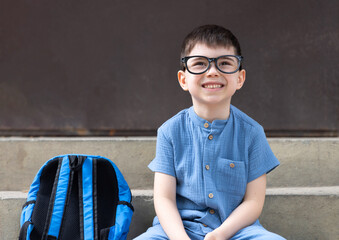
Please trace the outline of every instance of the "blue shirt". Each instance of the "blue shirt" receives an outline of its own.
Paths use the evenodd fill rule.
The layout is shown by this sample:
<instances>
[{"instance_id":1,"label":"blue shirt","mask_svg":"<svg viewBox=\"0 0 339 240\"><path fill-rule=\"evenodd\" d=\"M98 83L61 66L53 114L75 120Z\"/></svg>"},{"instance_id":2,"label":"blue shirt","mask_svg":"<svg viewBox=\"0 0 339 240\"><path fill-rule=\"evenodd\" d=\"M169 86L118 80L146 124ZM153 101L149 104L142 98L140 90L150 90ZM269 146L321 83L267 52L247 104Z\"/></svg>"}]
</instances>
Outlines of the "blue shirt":
<instances>
[{"instance_id":1,"label":"blue shirt","mask_svg":"<svg viewBox=\"0 0 339 240\"><path fill-rule=\"evenodd\" d=\"M156 156L149 166L152 171L164 173L175 177L177 181L176 196L178 209L186 229L204 235L221 225L232 212L243 200L247 184L278 166L279 162L271 150L262 127L255 121L235 107L231 105L229 118L225 120L215 120L211 123L199 117L194 111L193 107L183 110L164 123L158 130L156 149ZM155 218L155 224L159 221Z\"/></svg>"}]
</instances>

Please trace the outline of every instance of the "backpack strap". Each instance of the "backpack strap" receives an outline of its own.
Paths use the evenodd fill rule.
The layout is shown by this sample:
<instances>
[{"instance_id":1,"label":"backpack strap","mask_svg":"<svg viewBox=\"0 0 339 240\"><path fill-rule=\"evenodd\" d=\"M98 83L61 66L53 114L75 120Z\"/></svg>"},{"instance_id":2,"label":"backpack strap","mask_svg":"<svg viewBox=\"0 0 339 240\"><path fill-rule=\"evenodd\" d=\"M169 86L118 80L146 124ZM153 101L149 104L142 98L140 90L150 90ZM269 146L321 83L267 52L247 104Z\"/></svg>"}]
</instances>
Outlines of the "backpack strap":
<instances>
[{"instance_id":1,"label":"backpack strap","mask_svg":"<svg viewBox=\"0 0 339 240\"><path fill-rule=\"evenodd\" d=\"M74 175L74 171L72 170L71 169L70 174L68 187L64 210L63 216L61 222L61 224L59 232L59 239L62 239L63 228L65 225L64 223L66 212L67 211L70 200L71 193L73 184Z\"/></svg>"},{"instance_id":2,"label":"backpack strap","mask_svg":"<svg viewBox=\"0 0 339 240\"><path fill-rule=\"evenodd\" d=\"M71 185L70 179L72 180L74 178L70 178L70 169L69 165L69 161L67 156L59 159L58 167L55 178L49 204L45 225L42 237L43 240L48 239L58 239L63 219L66 202L66 199L69 194Z\"/></svg>"},{"instance_id":3,"label":"backpack strap","mask_svg":"<svg viewBox=\"0 0 339 240\"><path fill-rule=\"evenodd\" d=\"M82 167L82 182L81 187L79 184L79 203L81 202L83 206L80 210L80 220L83 224L83 230L84 240L88 240L92 239L97 240L99 239L98 232L98 219L97 214L98 216L97 203L97 184L96 180L97 168L97 160L89 155L85 160Z\"/></svg>"},{"instance_id":4,"label":"backpack strap","mask_svg":"<svg viewBox=\"0 0 339 240\"><path fill-rule=\"evenodd\" d=\"M80 240L84 240L84 219L83 202L83 190L82 173L82 168L79 172L78 170L78 186L79 208L79 215L80 233Z\"/></svg>"},{"instance_id":5,"label":"backpack strap","mask_svg":"<svg viewBox=\"0 0 339 240\"><path fill-rule=\"evenodd\" d=\"M97 159L95 158L93 158L92 163L93 168L92 172L93 180L93 210L94 236L94 240L98 240L99 239L98 232L99 232L98 227L98 208L97 189Z\"/></svg>"}]
</instances>

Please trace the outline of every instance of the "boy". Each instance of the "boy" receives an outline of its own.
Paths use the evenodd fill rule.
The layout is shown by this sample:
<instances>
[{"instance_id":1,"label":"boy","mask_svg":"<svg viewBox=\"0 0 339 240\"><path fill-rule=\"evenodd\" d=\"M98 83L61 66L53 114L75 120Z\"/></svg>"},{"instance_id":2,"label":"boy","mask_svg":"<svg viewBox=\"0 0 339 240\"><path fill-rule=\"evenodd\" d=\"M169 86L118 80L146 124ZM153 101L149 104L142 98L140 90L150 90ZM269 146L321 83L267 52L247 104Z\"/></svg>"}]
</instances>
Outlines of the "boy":
<instances>
[{"instance_id":1,"label":"boy","mask_svg":"<svg viewBox=\"0 0 339 240\"><path fill-rule=\"evenodd\" d=\"M260 224L258 220L264 204L266 184L266 174L279 165L267 142L263 128L256 122L236 108L231 105L231 98L237 90L241 89L245 81L245 71L241 66L241 50L237 39L230 31L222 27L214 25L206 25L194 29L184 40L181 53L182 69L178 73L178 81L183 90L189 92L192 98L193 106L180 112L162 125L158 130L156 156L148 167L155 172L154 187L154 204L157 215L153 222L153 226L136 239L177 239L181 240L190 239L265 239L274 240L283 238L264 229Z\"/></svg>"}]
</instances>

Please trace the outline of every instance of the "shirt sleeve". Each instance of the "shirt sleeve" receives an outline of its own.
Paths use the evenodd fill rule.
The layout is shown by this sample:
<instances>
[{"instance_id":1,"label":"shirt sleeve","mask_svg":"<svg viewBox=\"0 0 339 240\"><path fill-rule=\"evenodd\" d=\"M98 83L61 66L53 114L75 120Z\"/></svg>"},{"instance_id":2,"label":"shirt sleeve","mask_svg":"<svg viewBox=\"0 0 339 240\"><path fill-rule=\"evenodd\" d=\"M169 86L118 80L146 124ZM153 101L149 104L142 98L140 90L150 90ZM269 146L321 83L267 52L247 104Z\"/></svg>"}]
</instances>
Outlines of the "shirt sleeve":
<instances>
[{"instance_id":1,"label":"shirt sleeve","mask_svg":"<svg viewBox=\"0 0 339 240\"><path fill-rule=\"evenodd\" d=\"M152 161L148 166L153 172L159 172L163 173L176 177L174 165L174 155L173 146L171 142L166 135L166 131L161 127L160 127L157 132L156 154L155 158Z\"/></svg>"},{"instance_id":2,"label":"shirt sleeve","mask_svg":"<svg viewBox=\"0 0 339 240\"><path fill-rule=\"evenodd\" d=\"M279 162L272 151L269 145L263 128L261 127L253 127L251 133L251 140L248 153L249 155L249 161L248 166L249 164L248 172L249 170L248 179L248 183L263 175L268 173L278 166Z\"/></svg>"}]
</instances>

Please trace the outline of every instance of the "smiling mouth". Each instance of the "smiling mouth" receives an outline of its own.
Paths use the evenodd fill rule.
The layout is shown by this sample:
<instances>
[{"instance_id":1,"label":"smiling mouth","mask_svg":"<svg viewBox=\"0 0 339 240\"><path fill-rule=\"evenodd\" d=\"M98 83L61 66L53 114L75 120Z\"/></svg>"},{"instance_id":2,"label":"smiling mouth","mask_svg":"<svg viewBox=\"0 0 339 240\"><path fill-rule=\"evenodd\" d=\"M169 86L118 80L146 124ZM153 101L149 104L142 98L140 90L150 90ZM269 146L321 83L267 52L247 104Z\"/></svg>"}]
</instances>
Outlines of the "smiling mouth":
<instances>
[{"instance_id":1,"label":"smiling mouth","mask_svg":"<svg viewBox=\"0 0 339 240\"><path fill-rule=\"evenodd\" d=\"M214 89L221 88L225 85L219 84L203 84L202 86L203 88Z\"/></svg>"}]
</instances>

